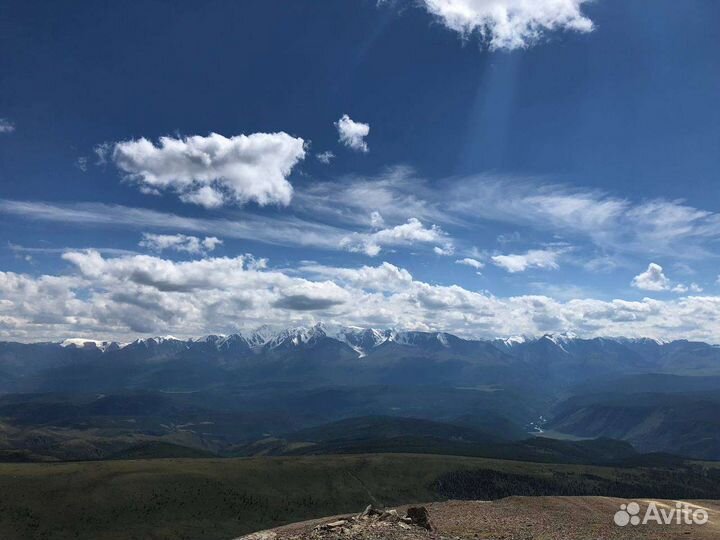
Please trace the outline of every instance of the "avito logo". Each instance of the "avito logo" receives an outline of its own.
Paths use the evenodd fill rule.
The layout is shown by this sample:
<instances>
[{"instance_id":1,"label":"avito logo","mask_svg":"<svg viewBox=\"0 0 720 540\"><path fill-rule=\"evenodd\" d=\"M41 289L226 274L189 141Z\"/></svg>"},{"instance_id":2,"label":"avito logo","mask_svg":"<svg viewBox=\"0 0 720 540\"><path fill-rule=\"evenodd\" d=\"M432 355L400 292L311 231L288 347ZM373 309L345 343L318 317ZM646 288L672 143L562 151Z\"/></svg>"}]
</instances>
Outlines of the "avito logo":
<instances>
[{"instance_id":1,"label":"avito logo","mask_svg":"<svg viewBox=\"0 0 720 540\"><path fill-rule=\"evenodd\" d=\"M634 501L626 504L622 504L614 516L615 524L622 527L629 525L635 526L656 523L662 525L684 524L689 525L703 525L708 522L709 518L707 510L699 506L683 502L676 502L675 507L668 506L662 503L650 502L641 518L641 505Z\"/></svg>"}]
</instances>

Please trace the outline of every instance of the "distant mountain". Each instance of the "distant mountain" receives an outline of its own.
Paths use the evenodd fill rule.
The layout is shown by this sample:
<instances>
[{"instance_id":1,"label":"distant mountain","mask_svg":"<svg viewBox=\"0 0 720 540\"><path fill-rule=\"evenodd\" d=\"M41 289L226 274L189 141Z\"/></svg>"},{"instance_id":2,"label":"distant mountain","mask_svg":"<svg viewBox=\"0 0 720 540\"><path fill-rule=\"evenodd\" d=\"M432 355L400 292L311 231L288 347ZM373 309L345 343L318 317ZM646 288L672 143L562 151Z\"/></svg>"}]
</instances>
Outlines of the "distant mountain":
<instances>
[{"instance_id":1,"label":"distant mountain","mask_svg":"<svg viewBox=\"0 0 720 540\"><path fill-rule=\"evenodd\" d=\"M445 332L426 332L320 325L273 330L265 326L250 332L185 339L170 336L145 338L123 343L72 337L57 343L0 343L0 423L7 425L6 445L0 435L0 446L12 450L27 448L36 454L50 457L103 455L129 447L132 442L158 441L222 453L234 445L355 417L409 417L492 433L506 439L518 439L525 432L547 429L582 437L607 437L629 441L640 449L720 459L719 426L712 420L713 400L693 398L720 390L720 347L700 342L618 338L583 339L571 334L549 334L537 338L519 337L501 340L468 340ZM94 440L68 451L66 439L93 431ZM691 429L682 420L692 414L698 418L698 427ZM465 452L456 441L443 447ZM643 391L655 397L628 398ZM47 448L42 441L61 441Z\"/></svg>"},{"instance_id":2,"label":"distant mountain","mask_svg":"<svg viewBox=\"0 0 720 540\"><path fill-rule=\"evenodd\" d=\"M502 340L482 340L464 339L445 332L423 332L336 326L320 323L309 327L295 327L277 331L264 326L255 331L224 336L210 335L194 339L181 340L170 336L138 339L129 343L119 343L71 337L59 343L27 344L0 342L0 369L11 372L16 369L23 374L55 366L99 359L160 362L164 360L190 359L201 360L208 364L247 366L248 360L300 358L308 354L328 356L322 360L364 360L356 365L390 357L434 358L439 361L461 358L488 366L529 366L536 371L563 378L574 378L611 372L630 373L720 374L720 347L704 343L681 340L669 342L648 339L604 338L583 339L571 334L550 334L535 338L513 338Z\"/></svg>"},{"instance_id":3,"label":"distant mountain","mask_svg":"<svg viewBox=\"0 0 720 540\"><path fill-rule=\"evenodd\" d=\"M584 381L630 374L720 375L720 348L704 343L684 341L663 342L645 339L607 338L584 339L571 335L546 335L539 338L517 338L505 340L471 340L440 332L420 332L332 326L321 323L310 327L298 327L277 331L264 327L252 332L184 340L168 337L143 338L125 344L76 338L56 343L27 344L0 342L0 392L149 390L186 391L207 388L232 381L243 384L281 381L319 385L394 384L401 379L405 384L418 384L475 387L499 384L505 387L534 387L550 393Z\"/></svg>"},{"instance_id":4,"label":"distant mountain","mask_svg":"<svg viewBox=\"0 0 720 540\"><path fill-rule=\"evenodd\" d=\"M644 386L639 383L632 392L627 386L620 386L614 391L609 390L599 394L577 395L559 404L548 427L561 432L589 438L606 437L628 441L640 451L672 453L702 459L720 460L720 418L717 413L720 408L720 386L715 378L713 390L649 392L643 392ZM686 382L675 380L679 391ZM695 386L702 381L691 381L688 385Z\"/></svg>"}]
</instances>

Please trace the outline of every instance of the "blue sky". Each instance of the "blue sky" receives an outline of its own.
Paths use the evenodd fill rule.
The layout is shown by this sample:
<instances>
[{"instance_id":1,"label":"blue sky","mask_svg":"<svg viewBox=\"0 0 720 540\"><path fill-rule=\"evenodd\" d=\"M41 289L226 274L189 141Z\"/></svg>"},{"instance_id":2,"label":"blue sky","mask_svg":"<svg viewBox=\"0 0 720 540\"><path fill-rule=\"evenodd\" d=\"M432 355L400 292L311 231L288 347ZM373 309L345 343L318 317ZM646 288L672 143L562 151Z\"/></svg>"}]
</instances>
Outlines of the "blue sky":
<instances>
[{"instance_id":1,"label":"blue sky","mask_svg":"<svg viewBox=\"0 0 720 540\"><path fill-rule=\"evenodd\" d=\"M717 179L720 168L720 113L716 104L720 78L720 5L713 1L523 0L251 0L243 2L150 1L120 4L105 2L1 2L0 25L0 338L26 340L79 336L122 339L139 333L188 335L318 321L452 331L472 337L570 331L581 334L713 338L718 329L717 241L720 236Z\"/></svg>"}]
</instances>

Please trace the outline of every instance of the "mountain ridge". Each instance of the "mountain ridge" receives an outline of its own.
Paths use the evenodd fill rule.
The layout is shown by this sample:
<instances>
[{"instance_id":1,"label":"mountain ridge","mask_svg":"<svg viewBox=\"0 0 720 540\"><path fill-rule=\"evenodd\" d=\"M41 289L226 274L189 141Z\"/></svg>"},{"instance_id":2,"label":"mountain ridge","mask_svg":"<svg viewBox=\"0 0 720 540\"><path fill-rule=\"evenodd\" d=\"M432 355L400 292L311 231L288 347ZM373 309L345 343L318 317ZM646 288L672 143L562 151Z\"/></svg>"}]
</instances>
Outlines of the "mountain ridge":
<instances>
[{"instance_id":1,"label":"mountain ridge","mask_svg":"<svg viewBox=\"0 0 720 540\"><path fill-rule=\"evenodd\" d=\"M229 334L212 334L184 339L171 336L155 336L140 338L128 342L72 337L59 341L19 342L7 340L0 343L28 345L58 345L65 348L88 349L99 349L102 353L134 346L157 346L169 342L183 343L189 347L201 344L214 344L218 349L227 348L234 343L242 342L252 349L267 347L271 349L290 344L297 346L311 344L319 339L327 338L346 344L361 357L366 356L367 350L388 342L409 346L432 343L447 347L449 340L470 343L488 343L503 351L546 341L563 351L568 343L591 342L611 342L633 346L657 346L662 347L678 343L696 343L720 349L720 345L701 341L679 340L667 340L645 337L606 336L582 337L572 332L548 333L538 336L527 336L519 335L506 338L466 338L444 331L424 331L337 325L320 322L310 326L292 326L276 330L264 325L249 331L240 331Z\"/></svg>"}]
</instances>

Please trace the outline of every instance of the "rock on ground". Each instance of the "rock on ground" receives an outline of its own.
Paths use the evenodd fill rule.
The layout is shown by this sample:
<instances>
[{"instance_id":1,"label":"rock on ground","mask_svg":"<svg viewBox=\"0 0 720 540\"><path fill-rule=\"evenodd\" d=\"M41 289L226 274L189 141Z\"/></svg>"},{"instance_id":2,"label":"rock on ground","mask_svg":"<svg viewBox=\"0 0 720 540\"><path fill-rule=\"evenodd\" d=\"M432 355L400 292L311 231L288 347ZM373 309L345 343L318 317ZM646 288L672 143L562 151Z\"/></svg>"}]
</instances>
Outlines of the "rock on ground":
<instances>
[{"instance_id":1,"label":"rock on ground","mask_svg":"<svg viewBox=\"0 0 720 540\"><path fill-rule=\"evenodd\" d=\"M359 514L333 517L301 523L249 535L237 540L566 540L717 540L720 536L720 501L686 501L708 512L709 520L706 525L664 525L652 524L618 527L612 519L625 500L605 497L510 497L496 501L453 501L386 510L369 507ZM659 508L672 509L677 501L665 500L654 500ZM637 500L645 509L650 500Z\"/></svg>"}]
</instances>

